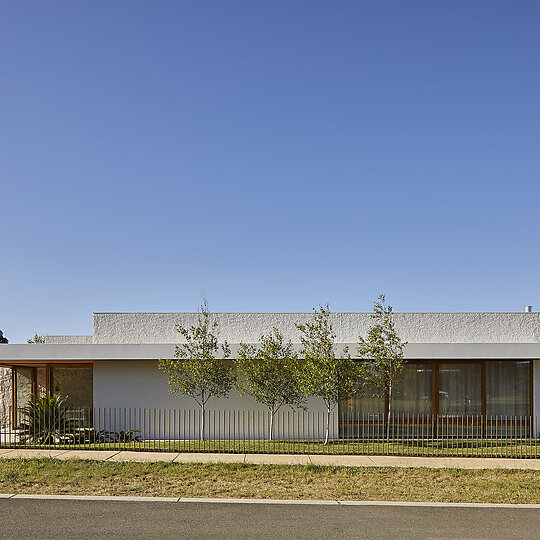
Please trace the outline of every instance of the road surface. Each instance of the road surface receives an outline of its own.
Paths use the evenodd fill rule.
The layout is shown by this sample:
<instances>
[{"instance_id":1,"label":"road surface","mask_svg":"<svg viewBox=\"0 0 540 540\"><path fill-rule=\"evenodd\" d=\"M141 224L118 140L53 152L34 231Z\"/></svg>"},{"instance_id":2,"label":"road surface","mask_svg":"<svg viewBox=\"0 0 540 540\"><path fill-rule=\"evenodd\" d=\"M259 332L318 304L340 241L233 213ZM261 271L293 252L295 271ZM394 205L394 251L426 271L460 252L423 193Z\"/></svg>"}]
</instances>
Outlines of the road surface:
<instances>
[{"instance_id":1,"label":"road surface","mask_svg":"<svg viewBox=\"0 0 540 540\"><path fill-rule=\"evenodd\" d=\"M136 502L22 499L0 499L0 539L51 539L148 538L170 539L177 538L261 539L371 538L540 538L540 510L524 508L486 508L391 506L350 506L207 503Z\"/></svg>"}]
</instances>

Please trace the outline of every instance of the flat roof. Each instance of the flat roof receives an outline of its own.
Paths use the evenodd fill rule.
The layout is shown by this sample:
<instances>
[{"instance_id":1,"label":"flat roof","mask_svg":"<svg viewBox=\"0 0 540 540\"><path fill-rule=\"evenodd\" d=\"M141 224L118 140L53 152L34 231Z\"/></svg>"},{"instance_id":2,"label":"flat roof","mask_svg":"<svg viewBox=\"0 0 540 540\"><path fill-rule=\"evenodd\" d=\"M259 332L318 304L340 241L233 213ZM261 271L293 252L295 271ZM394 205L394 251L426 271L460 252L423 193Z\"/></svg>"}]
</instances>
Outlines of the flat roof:
<instances>
[{"instance_id":1,"label":"flat roof","mask_svg":"<svg viewBox=\"0 0 540 540\"><path fill-rule=\"evenodd\" d=\"M175 344L163 344L0 344L0 365L59 363L91 363L95 361L140 361L174 357ZM405 346L404 355L407 360L499 360L503 359L522 360L533 360L540 359L540 343L410 343ZM357 347L357 343L335 343L336 351L341 351L344 346L348 346L354 358ZM230 344L232 359L236 356L239 344ZM300 352L301 344L294 344L295 350Z\"/></svg>"}]
</instances>

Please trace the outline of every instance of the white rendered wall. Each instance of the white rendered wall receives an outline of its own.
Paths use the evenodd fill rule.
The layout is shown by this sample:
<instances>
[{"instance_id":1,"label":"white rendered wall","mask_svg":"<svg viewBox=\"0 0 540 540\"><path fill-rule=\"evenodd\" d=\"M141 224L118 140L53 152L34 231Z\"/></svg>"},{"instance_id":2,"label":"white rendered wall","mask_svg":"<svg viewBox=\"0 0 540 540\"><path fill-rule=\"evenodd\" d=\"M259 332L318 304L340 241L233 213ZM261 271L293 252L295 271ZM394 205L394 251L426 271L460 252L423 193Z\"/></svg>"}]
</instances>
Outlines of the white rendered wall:
<instances>
[{"instance_id":1,"label":"white rendered wall","mask_svg":"<svg viewBox=\"0 0 540 540\"><path fill-rule=\"evenodd\" d=\"M124 409L140 409L147 409L145 425L140 426L145 438L198 438L198 422L191 421L191 428L186 424L184 429L181 410L196 411L191 418L198 420L198 406L194 400L186 396L179 398L170 395L165 374L159 370L157 361L142 361L95 361L93 382L94 394L95 421L103 428L114 428L112 419L109 427L108 408L116 409L116 431L123 428ZM228 399L210 400L207 404L207 426L213 438L213 417L217 421L220 415L223 422L234 422L237 435L241 437L248 434L253 438L264 437L262 427L266 428L266 408L247 397L239 397L233 391ZM306 420L304 424L299 420L297 411L293 422L291 408L284 407L275 426L275 438L311 437L315 431L319 437L323 438L326 413L324 403L319 399L309 399L308 404L310 422L307 422L308 414L303 415ZM148 428L149 423L148 419L154 415L153 409L161 409L161 421L159 429ZM336 405L330 420L332 438L338 435L338 413ZM177 410L176 416L171 412L170 423L168 410ZM256 429L256 424L260 424L261 429Z\"/></svg>"},{"instance_id":2,"label":"white rendered wall","mask_svg":"<svg viewBox=\"0 0 540 540\"><path fill-rule=\"evenodd\" d=\"M537 436L540 436L540 360L533 360L533 401L532 412L533 416L536 420L537 424Z\"/></svg>"},{"instance_id":3,"label":"white rendered wall","mask_svg":"<svg viewBox=\"0 0 540 540\"><path fill-rule=\"evenodd\" d=\"M538 343L540 339L540 313L508 313L394 313L394 320L401 338L410 343ZM179 343L181 337L175 329L176 322L188 327L197 323L197 313L94 313L93 343ZM299 342L299 333L294 324L306 322L312 317L312 313L216 313L211 315L219 321L220 341L225 340L231 343L256 343L262 334L268 334L275 325L292 342ZM331 319L338 343L356 343L359 335L365 336L371 323L370 313L331 313Z\"/></svg>"}]
</instances>

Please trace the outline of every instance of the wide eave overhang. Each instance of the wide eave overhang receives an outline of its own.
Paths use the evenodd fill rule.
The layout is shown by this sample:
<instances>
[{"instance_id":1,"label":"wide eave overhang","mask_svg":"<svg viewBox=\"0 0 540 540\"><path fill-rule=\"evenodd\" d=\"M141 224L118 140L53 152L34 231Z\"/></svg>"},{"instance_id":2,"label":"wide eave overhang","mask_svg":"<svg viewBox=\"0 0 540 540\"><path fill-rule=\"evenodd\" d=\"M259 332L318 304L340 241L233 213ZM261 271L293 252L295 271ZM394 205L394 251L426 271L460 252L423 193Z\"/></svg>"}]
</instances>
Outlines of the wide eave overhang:
<instances>
[{"instance_id":1,"label":"wide eave overhang","mask_svg":"<svg viewBox=\"0 0 540 540\"><path fill-rule=\"evenodd\" d=\"M5 366L22 364L89 363L96 361L132 361L155 360L161 358L173 358L175 349L175 344L1 344L0 349L0 365ZM499 360L503 359L526 360L540 359L540 343L410 343L405 348L405 358L409 360ZM336 352L341 351L345 346L349 347L352 357L356 356L357 344L336 344ZM230 344L231 358L235 356L240 344ZM295 350L300 351L302 346L295 343Z\"/></svg>"}]
</instances>

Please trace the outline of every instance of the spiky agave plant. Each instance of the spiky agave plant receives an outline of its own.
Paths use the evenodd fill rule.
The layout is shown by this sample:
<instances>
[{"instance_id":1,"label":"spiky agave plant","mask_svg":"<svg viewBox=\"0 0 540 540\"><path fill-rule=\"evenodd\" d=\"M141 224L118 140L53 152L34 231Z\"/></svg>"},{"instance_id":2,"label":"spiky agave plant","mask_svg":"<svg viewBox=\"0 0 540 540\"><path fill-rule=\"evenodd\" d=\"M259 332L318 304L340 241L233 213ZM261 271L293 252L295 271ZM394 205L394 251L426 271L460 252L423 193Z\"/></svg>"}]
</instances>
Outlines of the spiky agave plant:
<instances>
[{"instance_id":1,"label":"spiky agave plant","mask_svg":"<svg viewBox=\"0 0 540 540\"><path fill-rule=\"evenodd\" d=\"M18 427L20 434L20 441L24 443L47 444L53 444L69 434L73 434L74 422L69 416L67 407L64 405L68 396L63 397L59 395L51 396L47 395L40 397L35 397L24 407L20 409L22 417Z\"/></svg>"}]
</instances>

